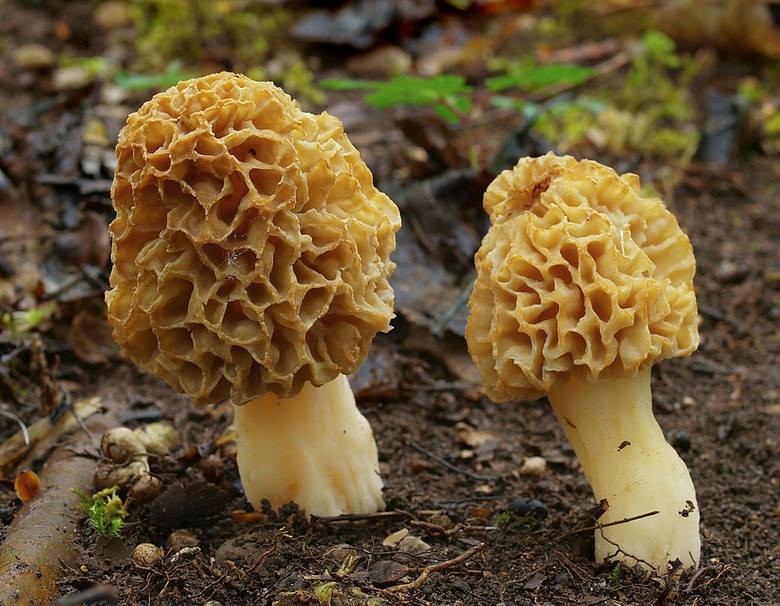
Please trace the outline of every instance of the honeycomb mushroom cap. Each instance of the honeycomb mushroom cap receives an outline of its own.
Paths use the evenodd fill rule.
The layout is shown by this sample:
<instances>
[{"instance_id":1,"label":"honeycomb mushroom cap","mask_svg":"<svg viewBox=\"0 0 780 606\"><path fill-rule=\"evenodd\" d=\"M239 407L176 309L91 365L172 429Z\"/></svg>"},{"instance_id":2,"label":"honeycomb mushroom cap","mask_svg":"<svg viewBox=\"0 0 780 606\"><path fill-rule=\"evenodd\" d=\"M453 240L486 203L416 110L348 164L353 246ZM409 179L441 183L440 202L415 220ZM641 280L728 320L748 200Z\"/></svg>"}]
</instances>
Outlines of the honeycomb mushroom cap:
<instances>
[{"instance_id":1,"label":"honeycomb mushroom cap","mask_svg":"<svg viewBox=\"0 0 780 606\"><path fill-rule=\"evenodd\" d=\"M229 398L238 405L270 391L283 398L296 394L307 380L317 387L361 365L375 332L389 330L394 297L388 280L395 266L389 259L400 223L399 210L389 198L374 187L372 174L345 135L341 122L328 114L308 114L275 85L226 72L184 81L155 96L129 117L119 136L112 198L117 217L111 224L113 267L106 299L115 340L137 365L155 374L202 405Z\"/></svg>"},{"instance_id":2,"label":"honeycomb mushroom cap","mask_svg":"<svg viewBox=\"0 0 780 606\"><path fill-rule=\"evenodd\" d=\"M483 204L492 224L475 258L478 275L469 303L471 311L466 332L469 351L483 378L487 394L495 401L540 398L573 374L588 380L628 377L662 359L690 354L698 346L697 307L692 283L696 265L690 242L660 199L641 197L637 175L621 175L595 162L550 154L537 158L524 158L511 170L503 171L486 190Z\"/></svg>"}]
</instances>

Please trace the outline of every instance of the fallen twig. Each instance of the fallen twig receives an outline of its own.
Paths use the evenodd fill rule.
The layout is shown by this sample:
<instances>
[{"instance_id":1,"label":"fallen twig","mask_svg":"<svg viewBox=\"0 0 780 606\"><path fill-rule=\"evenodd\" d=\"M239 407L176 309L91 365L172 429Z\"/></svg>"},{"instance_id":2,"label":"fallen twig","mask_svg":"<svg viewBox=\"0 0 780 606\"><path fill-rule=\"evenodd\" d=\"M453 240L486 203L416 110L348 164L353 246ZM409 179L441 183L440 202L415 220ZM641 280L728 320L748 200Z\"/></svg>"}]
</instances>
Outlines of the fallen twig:
<instances>
[{"instance_id":1,"label":"fallen twig","mask_svg":"<svg viewBox=\"0 0 780 606\"><path fill-rule=\"evenodd\" d=\"M709 567L701 568L694 573L685 588L685 593L691 593L695 589L704 589L714 583L719 581L733 566L730 564L726 564L716 576L703 583L699 586L695 587L696 581L707 571L717 568L713 566Z\"/></svg>"},{"instance_id":2,"label":"fallen twig","mask_svg":"<svg viewBox=\"0 0 780 606\"><path fill-rule=\"evenodd\" d=\"M1 415L15 422L19 425L21 431L25 446L29 448L30 446L30 436L27 427L23 421L16 415L4 409L0 408L0 415Z\"/></svg>"},{"instance_id":3,"label":"fallen twig","mask_svg":"<svg viewBox=\"0 0 780 606\"><path fill-rule=\"evenodd\" d=\"M63 597L54 602L53 606L80 606L84 604L91 604L99 602L117 603L118 599L115 589L111 586L103 584L98 584L84 590L76 592Z\"/></svg>"},{"instance_id":4,"label":"fallen twig","mask_svg":"<svg viewBox=\"0 0 780 606\"><path fill-rule=\"evenodd\" d=\"M390 593L395 593L419 588L427 581L431 573L445 569L465 562L485 547L485 543L481 542L473 546L454 558L424 567L418 577L410 582L394 586L384 590Z\"/></svg>"},{"instance_id":5,"label":"fallen twig","mask_svg":"<svg viewBox=\"0 0 780 606\"><path fill-rule=\"evenodd\" d=\"M392 510L370 513L348 514L344 514L337 516L329 516L325 517L311 516L312 521L324 524L344 523L380 519L399 517L409 517L411 514L402 511Z\"/></svg>"},{"instance_id":6,"label":"fallen twig","mask_svg":"<svg viewBox=\"0 0 780 606\"><path fill-rule=\"evenodd\" d=\"M94 397L74 403L71 411L66 412L56 423L52 424L49 417L43 418L17 433L0 445L0 469L3 469L15 463L26 455L36 457L42 450L50 448L59 437L79 426L80 421L92 415L101 409L101 402L99 398Z\"/></svg>"},{"instance_id":7,"label":"fallen twig","mask_svg":"<svg viewBox=\"0 0 780 606\"><path fill-rule=\"evenodd\" d=\"M413 448L449 470L479 481L491 481L497 479L492 477L480 475L461 468L454 465L442 458L434 454L413 440L411 440L410 444Z\"/></svg>"},{"instance_id":8,"label":"fallen twig","mask_svg":"<svg viewBox=\"0 0 780 606\"><path fill-rule=\"evenodd\" d=\"M564 534L561 538L565 538L572 535L606 528L613 526L624 524L659 514L659 511L653 511L641 514L606 523L597 523L591 526L575 529Z\"/></svg>"},{"instance_id":9,"label":"fallen twig","mask_svg":"<svg viewBox=\"0 0 780 606\"><path fill-rule=\"evenodd\" d=\"M56 561L58 556L70 565L76 563L77 551L74 546L81 515L79 509L80 499L71 489L86 491L90 489L96 461L86 457L74 456L65 446L56 449L41 472L43 489L39 496L25 503L15 517L9 528L0 549L0 604L16 603L18 596L24 596L25 605L49 605L59 594L57 583L62 566Z\"/></svg>"}]
</instances>

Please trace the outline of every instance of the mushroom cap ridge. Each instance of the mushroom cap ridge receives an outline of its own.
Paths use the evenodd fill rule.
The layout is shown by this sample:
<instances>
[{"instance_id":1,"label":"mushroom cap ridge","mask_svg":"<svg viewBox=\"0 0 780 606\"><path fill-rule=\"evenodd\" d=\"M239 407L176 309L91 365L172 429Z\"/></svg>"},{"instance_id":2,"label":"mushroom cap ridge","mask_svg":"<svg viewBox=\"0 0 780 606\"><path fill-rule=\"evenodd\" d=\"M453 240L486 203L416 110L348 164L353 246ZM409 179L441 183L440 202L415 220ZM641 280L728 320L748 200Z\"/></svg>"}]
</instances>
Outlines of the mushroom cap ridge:
<instances>
[{"instance_id":1,"label":"mushroom cap ridge","mask_svg":"<svg viewBox=\"0 0 780 606\"><path fill-rule=\"evenodd\" d=\"M296 394L307 380L317 386L355 370L363 361L375 332L388 330L393 313L393 293L388 280L395 266L389 258L401 220L395 203L374 187L372 174L345 135L341 121L325 113L316 116L304 111L278 87L233 73L219 73L182 82L153 97L129 117L119 136L112 199L117 216L111 224L113 268L106 300L115 340L131 359L203 405L229 398L238 405L270 391L283 398Z\"/></svg>"},{"instance_id":2,"label":"mushroom cap ridge","mask_svg":"<svg viewBox=\"0 0 780 606\"><path fill-rule=\"evenodd\" d=\"M688 355L698 347L698 318L693 282L695 263L692 247L675 218L659 199L641 197L637 175L621 175L595 162L550 154L541 157L521 159L513 169L502 172L486 190L483 206L493 222L474 259L478 274L469 303L471 311L466 330L469 351L482 376L488 396L495 401L540 398L572 374L590 380L632 376L660 359Z\"/></svg>"}]
</instances>

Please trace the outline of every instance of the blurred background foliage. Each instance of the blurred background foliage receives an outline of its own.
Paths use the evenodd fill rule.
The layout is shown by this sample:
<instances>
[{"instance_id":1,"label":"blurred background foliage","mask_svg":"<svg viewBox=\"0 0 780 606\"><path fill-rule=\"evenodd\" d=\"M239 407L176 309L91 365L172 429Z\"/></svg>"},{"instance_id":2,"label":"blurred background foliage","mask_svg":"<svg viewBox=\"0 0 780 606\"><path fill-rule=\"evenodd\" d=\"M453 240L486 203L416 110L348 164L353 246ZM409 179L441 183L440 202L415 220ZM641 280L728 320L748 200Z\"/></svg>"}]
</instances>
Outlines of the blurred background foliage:
<instances>
[{"instance_id":1,"label":"blurred background foliage","mask_svg":"<svg viewBox=\"0 0 780 606\"><path fill-rule=\"evenodd\" d=\"M118 103L128 99L130 107L157 91L193 76L226 69L278 83L312 112L361 98L366 108L399 127L407 141L406 158L417 163L408 174L435 174L449 168L499 169L513 157L552 149L573 154L656 160L676 175L694 159L725 165L738 153L777 154L780 146L779 6L759 0L665 0L653 3L625 0L589 3L572 0L465 0L402 2L383 0L345 0L338 2L254 0L91 0L83 28L98 26L104 33L105 47L78 43L78 33L63 25L52 46L25 45L12 49L16 65L26 77L48 78L54 91L99 85ZM7 48L15 41L2 39Z\"/></svg>"}]
</instances>

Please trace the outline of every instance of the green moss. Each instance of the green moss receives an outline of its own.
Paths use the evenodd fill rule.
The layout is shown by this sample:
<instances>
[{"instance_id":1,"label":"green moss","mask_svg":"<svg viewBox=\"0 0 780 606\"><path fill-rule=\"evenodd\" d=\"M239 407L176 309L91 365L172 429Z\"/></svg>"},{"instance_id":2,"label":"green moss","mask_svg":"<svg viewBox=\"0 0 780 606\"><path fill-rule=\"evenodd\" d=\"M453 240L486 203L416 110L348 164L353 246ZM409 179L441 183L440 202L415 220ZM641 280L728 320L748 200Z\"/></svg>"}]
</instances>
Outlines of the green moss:
<instances>
[{"instance_id":1,"label":"green moss","mask_svg":"<svg viewBox=\"0 0 780 606\"><path fill-rule=\"evenodd\" d=\"M161 69L177 58L187 63L209 59L217 59L232 66L236 71L243 71L265 59L268 55L273 43L289 22L289 12L279 7L268 7L249 0L221 0L217 2L210 0L133 0L129 6L130 14L137 31L138 68L143 69Z\"/></svg>"},{"instance_id":2,"label":"green moss","mask_svg":"<svg viewBox=\"0 0 780 606\"><path fill-rule=\"evenodd\" d=\"M72 489L72 491L80 497L90 523L100 535L111 537L118 537L125 523L124 518L128 514L121 499L117 494L118 487L114 486L97 492L90 496L80 490Z\"/></svg>"}]
</instances>

